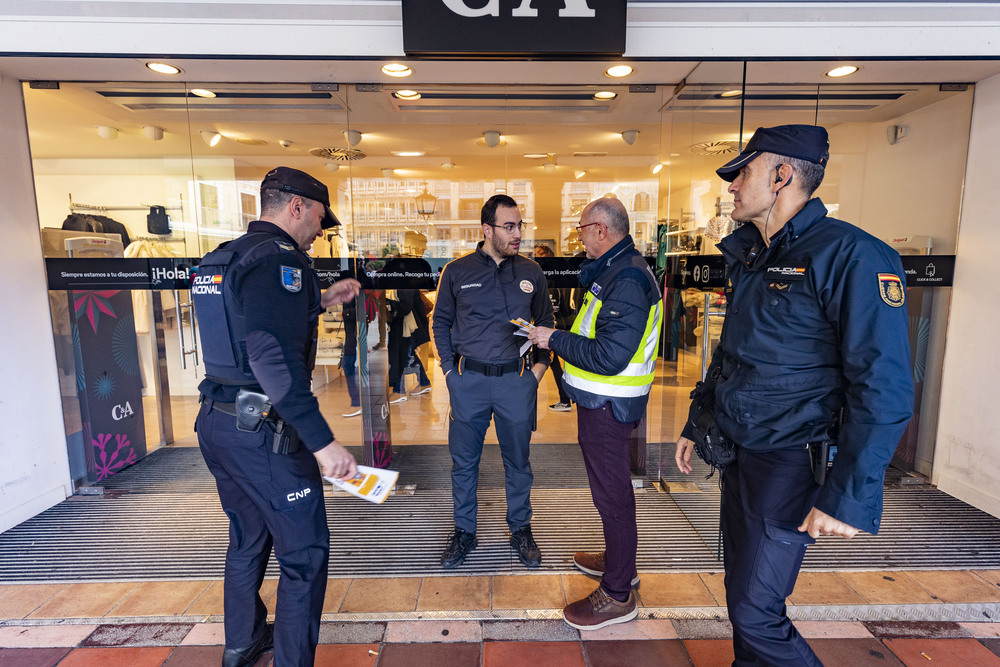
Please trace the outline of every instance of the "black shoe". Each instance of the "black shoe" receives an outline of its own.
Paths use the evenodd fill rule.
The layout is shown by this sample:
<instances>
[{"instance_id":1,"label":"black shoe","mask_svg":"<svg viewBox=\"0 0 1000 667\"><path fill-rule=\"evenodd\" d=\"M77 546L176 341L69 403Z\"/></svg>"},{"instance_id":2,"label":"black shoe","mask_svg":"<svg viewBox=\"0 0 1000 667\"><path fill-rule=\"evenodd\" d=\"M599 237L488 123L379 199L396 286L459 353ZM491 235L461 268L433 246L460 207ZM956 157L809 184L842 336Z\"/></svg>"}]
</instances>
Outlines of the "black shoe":
<instances>
[{"instance_id":1,"label":"black shoe","mask_svg":"<svg viewBox=\"0 0 1000 667\"><path fill-rule=\"evenodd\" d=\"M250 667L255 664L258 658L263 654L273 649L273 624L267 624L263 633L257 641L249 646L241 649L237 649L225 648L222 659L222 667Z\"/></svg>"},{"instance_id":2,"label":"black shoe","mask_svg":"<svg viewBox=\"0 0 1000 667\"><path fill-rule=\"evenodd\" d=\"M447 545L441 558L441 565L445 568L449 569L457 567L463 563L466 557L478 544L475 534L456 528Z\"/></svg>"},{"instance_id":3,"label":"black shoe","mask_svg":"<svg viewBox=\"0 0 1000 667\"><path fill-rule=\"evenodd\" d=\"M511 533L510 544L518 552L518 556L522 564L530 568L536 568L540 566L542 557L540 550L533 538L530 525L526 525Z\"/></svg>"}]
</instances>

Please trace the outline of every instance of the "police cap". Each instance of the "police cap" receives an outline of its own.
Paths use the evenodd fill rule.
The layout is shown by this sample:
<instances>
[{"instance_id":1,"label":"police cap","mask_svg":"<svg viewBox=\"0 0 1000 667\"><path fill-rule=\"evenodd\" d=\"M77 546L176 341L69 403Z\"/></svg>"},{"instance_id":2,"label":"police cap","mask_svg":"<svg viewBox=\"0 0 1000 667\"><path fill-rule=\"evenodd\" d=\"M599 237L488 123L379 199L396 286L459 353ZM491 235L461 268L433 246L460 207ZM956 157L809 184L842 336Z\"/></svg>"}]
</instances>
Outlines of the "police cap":
<instances>
[{"instance_id":1,"label":"police cap","mask_svg":"<svg viewBox=\"0 0 1000 667\"><path fill-rule=\"evenodd\" d=\"M261 190L272 189L298 195L322 203L325 208L325 216L322 221L322 228L327 229L341 224L330 208L330 202L327 186L303 171L287 167L277 167L266 174L261 184Z\"/></svg>"},{"instance_id":2,"label":"police cap","mask_svg":"<svg viewBox=\"0 0 1000 667\"><path fill-rule=\"evenodd\" d=\"M734 181L740 169L757 157L763 151L787 157L800 159L825 166L829 158L829 142L827 130L823 127L810 125L784 125L768 128L758 127L740 155L715 171L724 180L730 182Z\"/></svg>"}]
</instances>

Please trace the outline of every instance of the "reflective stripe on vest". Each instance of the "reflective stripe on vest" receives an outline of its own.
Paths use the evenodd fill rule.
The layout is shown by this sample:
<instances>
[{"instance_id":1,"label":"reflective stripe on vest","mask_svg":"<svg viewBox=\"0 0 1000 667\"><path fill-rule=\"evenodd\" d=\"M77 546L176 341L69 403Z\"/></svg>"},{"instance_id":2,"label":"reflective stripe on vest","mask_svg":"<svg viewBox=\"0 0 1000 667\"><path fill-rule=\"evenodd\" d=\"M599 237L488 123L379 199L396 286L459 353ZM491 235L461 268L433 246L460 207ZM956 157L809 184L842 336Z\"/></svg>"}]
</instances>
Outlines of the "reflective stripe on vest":
<instances>
[{"instance_id":1,"label":"reflective stripe on vest","mask_svg":"<svg viewBox=\"0 0 1000 667\"><path fill-rule=\"evenodd\" d=\"M593 394L620 397L638 397L648 394L654 377L662 314L660 299L650 307L644 332L639 346L626 367L615 376L606 376L584 370L564 361L564 381L571 386ZM595 322L604 302L588 291L570 332L594 340L596 333Z\"/></svg>"}]
</instances>

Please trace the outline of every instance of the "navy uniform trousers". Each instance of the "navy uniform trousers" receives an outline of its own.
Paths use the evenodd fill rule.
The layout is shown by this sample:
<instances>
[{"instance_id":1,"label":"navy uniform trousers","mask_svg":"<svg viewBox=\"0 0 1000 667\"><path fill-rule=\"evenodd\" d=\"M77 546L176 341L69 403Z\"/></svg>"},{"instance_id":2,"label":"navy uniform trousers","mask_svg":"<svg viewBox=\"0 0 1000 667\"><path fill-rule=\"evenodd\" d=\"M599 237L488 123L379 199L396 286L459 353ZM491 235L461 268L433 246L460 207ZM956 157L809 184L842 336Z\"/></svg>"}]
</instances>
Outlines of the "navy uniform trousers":
<instances>
[{"instance_id":1,"label":"navy uniform trousers","mask_svg":"<svg viewBox=\"0 0 1000 667\"><path fill-rule=\"evenodd\" d=\"M808 450L804 447L755 453L738 446L736 461L723 472L722 509L721 529L723 534L726 594L729 617L733 627L734 665L805 665L821 667L821 663L787 617L785 600L792 592L807 546L816 540L797 529L814 504L820 487L814 481Z\"/></svg>"},{"instance_id":2,"label":"navy uniform trousers","mask_svg":"<svg viewBox=\"0 0 1000 667\"><path fill-rule=\"evenodd\" d=\"M485 437L492 417L494 422L504 467L507 510L506 521L512 532L530 523L531 515L530 492L533 480L529 459L530 438L535 416L538 383L528 367L523 372L511 371L499 376L487 376L465 368L464 361L448 374L446 380L450 396L449 447L452 459L452 480L455 527L474 534L477 526L477 491L480 461Z\"/></svg>"},{"instance_id":3,"label":"navy uniform trousers","mask_svg":"<svg viewBox=\"0 0 1000 667\"><path fill-rule=\"evenodd\" d=\"M235 427L236 418L212 408L205 402L195 423L201 450L209 469L215 478L222 507L230 520L229 541L225 564L224 603L226 647L243 648L253 644L265 629L267 611L259 593L272 548L280 567L274 626L274 664L278 667L313 665L327 580L329 549L329 530L326 518L321 477L315 457L302 445L296 454L275 454L271 450L273 432L267 423L256 433L239 432Z\"/></svg>"}]
</instances>

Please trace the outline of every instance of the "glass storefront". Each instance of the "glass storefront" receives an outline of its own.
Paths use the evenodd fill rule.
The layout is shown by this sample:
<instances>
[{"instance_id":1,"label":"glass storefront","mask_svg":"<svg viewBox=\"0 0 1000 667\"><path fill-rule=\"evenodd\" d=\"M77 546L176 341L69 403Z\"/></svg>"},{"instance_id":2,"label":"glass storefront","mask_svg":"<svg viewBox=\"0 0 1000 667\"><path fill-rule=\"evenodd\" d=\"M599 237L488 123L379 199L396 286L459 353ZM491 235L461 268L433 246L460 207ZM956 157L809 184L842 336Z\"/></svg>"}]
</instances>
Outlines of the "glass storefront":
<instances>
[{"instance_id":1,"label":"glass storefront","mask_svg":"<svg viewBox=\"0 0 1000 667\"><path fill-rule=\"evenodd\" d=\"M713 170L733 156L758 126L817 122L830 130L833 155L818 195L834 214L881 238L892 239L900 253L954 254L973 89L944 91L929 85L748 85L777 63L703 63L688 76L686 85L508 86L439 84L408 91L406 86L359 84L63 83L56 89L23 88L46 257L83 257L66 239L115 233L122 224L129 235L112 257L196 258L241 232L259 212L259 184L266 171L279 164L306 170L328 185L341 226L315 242L311 253L318 258L353 258L375 273L396 257L423 257L434 272L453 258L471 251L482 237L479 216L482 202L502 192L517 200L526 226L520 252L571 258L582 250L575 229L582 207L597 197L616 196L629 212L635 242L664 281L666 314L660 361L646 419L646 441L663 448L662 465L672 465L672 445L686 416L688 397L721 330L725 309L716 241L732 230L731 196ZM144 452L170 443L195 445L192 427L202 375L188 297L182 290L138 291L131 293L132 331L117 332L119 358L134 346L136 363L118 360L122 376L79 373L82 325L97 329L89 314L122 321L123 306L53 289L53 327L58 347L71 461L79 458L85 433L78 395L98 397L110 382L134 381L139 402L129 409L143 421ZM911 288L911 309L922 405L901 464L929 474L949 289ZM410 396L390 409L392 445L447 443L448 393L430 345L418 351L433 389L418 395L422 379L415 367L401 374ZM323 316L314 389L339 441L356 445L365 436L348 398L343 309L335 307ZM550 373L541 383L535 445L576 442L576 414L546 409L560 400ZM366 351L378 356L388 344L383 301L397 295L371 289L360 305L369 319ZM924 166L932 155L936 165L934 199L918 196L930 177Z\"/></svg>"}]
</instances>

